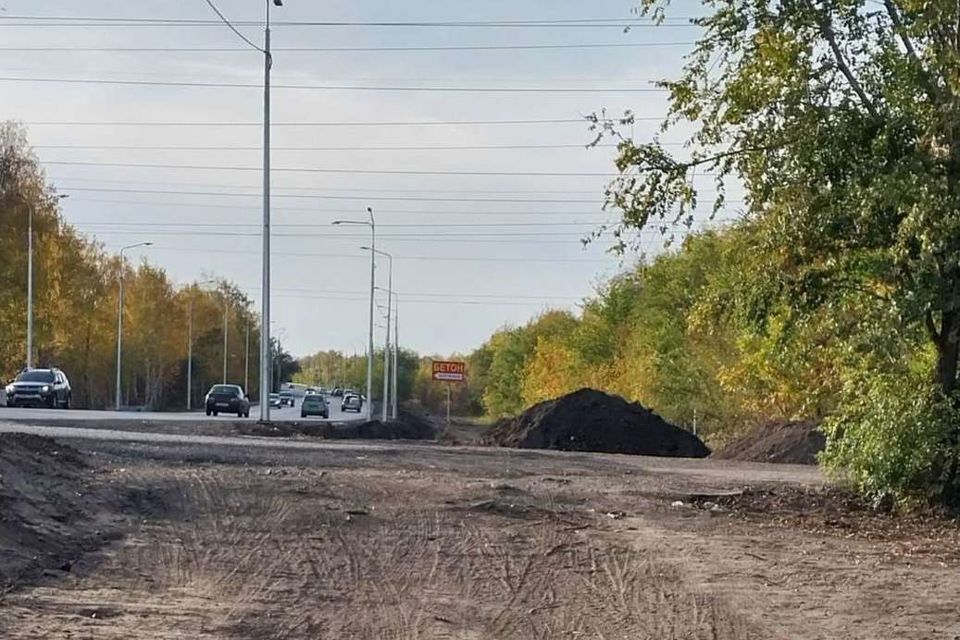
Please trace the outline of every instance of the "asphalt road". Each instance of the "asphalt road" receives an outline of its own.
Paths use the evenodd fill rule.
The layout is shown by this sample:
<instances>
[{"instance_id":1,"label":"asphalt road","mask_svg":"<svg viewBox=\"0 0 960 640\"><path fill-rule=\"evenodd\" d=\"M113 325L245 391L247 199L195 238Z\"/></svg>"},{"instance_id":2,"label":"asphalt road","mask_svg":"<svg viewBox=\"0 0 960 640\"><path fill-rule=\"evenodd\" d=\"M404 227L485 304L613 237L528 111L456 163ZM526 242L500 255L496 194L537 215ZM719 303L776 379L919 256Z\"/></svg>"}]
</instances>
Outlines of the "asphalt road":
<instances>
[{"instance_id":1,"label":"asphalt road","mask_svg":"<svg viewBox=\"0 0 960 640\"><path fill-rule=\"evenodd\" d=\"M204 411L180 412L141 412L102 410L27 408L11 408L0 405L0 420L16 421L21 420L42 420L51 422L64 421L77 421L128 420L132 419L156 421L214 421L219 418L205 416ZM271 420L280 422L289 421L302 421L300 414L300 404L303 399L297 398L295 407L271 408ZM330 421L342 422L361 419L363 414L340 412L340 398L330 397ZM256 421L259 417L259 408L254 404L251 408L249 420ZM238 421L237 415L221 414L220 418ZM323 420L316 417L311 417L307 420Z\"/></svg>"}]
</instances>

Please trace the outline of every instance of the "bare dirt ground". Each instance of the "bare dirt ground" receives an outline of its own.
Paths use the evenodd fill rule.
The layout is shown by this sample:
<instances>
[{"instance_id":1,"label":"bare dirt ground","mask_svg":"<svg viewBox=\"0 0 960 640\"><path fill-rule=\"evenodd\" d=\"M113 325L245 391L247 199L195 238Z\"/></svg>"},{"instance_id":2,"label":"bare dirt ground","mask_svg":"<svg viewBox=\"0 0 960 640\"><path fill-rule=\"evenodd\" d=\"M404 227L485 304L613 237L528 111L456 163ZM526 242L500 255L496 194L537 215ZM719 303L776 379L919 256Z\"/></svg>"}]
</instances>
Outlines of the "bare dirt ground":
<instances>
[{"instance_id":1,"label":"bare dirt ground","mask_svg":"<svg viewBox=\"0 0 960 640\"><path fill-rule=\"evenodd\" d=\"M344 447L307 451L238 447L77 441L84 454L85 489L118 496L103 505L120 505L122 536L77 556L67 568L12 585L0 601L0 637L14 639L227 638L412 638L503 639L517 638L698 639L960 638L956 598L960 588L957 526L946 521L900 520L851 509L823 485L816 469L797 466L396 444L384 448Z\"/></svg>"}]
</instances>

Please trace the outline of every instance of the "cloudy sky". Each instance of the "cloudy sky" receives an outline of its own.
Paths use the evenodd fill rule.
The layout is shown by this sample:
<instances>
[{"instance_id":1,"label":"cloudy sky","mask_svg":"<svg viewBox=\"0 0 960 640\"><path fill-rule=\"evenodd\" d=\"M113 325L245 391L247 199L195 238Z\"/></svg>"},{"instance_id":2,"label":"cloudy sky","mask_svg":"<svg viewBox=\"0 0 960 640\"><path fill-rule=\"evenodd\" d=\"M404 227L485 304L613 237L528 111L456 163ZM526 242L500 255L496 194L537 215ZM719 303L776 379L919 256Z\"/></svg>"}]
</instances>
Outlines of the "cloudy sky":
<instances>
[{"instance_id":1,"label":"cloudy sky","mask_svg":"<svg viewBox=\"0 0 960 640\"><path fill-rule=\"evenodd\" d=\"M274 12L273 129L273 318L287 345L297 356L328 348L362 351L366 333L367 228L330 226L336 218L363 218L368 205L376 211L378 247L395 254L393 281L400 296L401 343L425 353L467 352L502 325L520 323L548 307L571 308L622 266L602 241L584 249L579 239L611 215L601 210L603 189L612 168L612 148L583 148L592 137L580 117L602 109L654 118L664 115L664 94L649 90L653 79L674 76L698 31L676 19L657 29L639 25L624 33L635 0L391 1L289 0ZM205 1L1 0L0 118L23 121L49 176L63 194L66 219L111 249L146 240L155 245L130 255L162 266L178 284L220 276L233 280L259 302L260 280L262 57L217 20ZM263 0L218 0L217 5L253 43L262 44ZM171 19L168 24L84 22L77 18ZM645 138L657 129L653 120L637 122L633 134ZM696 5L680 3L671 15L681 19L697 12ZM380 264L378 283L386 287L386 263ZM647 248L659 246L655 235L643 235Z\"/></svg>"}]
</instances>

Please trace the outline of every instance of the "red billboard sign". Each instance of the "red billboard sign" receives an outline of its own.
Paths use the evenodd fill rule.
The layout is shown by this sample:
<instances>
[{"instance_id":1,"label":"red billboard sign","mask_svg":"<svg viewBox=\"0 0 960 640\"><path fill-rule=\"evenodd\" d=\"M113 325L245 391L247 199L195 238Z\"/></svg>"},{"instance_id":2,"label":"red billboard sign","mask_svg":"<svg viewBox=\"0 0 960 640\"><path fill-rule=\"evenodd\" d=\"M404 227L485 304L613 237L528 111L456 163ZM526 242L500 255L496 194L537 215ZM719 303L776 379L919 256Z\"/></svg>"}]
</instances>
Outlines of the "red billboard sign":
<instances>
[{"instance_id":1,"label":"red billboard sign","mask_svg":"<svg viewBox=\"0 0 960 640\"><path fill-rule=\"evenodd\" d=\"M465 371L465 362L443 361L432 361L432 378L439 381L458 382L464 382L466 378Z\"/></svg>"}]
</instances>

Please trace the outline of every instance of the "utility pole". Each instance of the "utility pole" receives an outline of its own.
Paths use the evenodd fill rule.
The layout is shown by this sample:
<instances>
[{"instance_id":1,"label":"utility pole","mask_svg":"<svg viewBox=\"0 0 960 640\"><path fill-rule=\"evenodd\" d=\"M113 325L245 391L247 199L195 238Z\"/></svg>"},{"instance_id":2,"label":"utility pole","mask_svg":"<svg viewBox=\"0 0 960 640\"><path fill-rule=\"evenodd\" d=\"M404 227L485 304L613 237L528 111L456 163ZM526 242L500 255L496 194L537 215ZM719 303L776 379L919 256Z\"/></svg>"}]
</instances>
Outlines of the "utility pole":
<instances>
[{"instance_id":1,"label":"utility pole","mask_svg":"<svg viewBox=\"0 0 960 640\"><path fill-rule=\"evenodd\" d=\"M193 341L192 337L193 321L193 297L191 294L188 305L188 358L187 362L186 401L186 410L189 412L192 408L192 351Z\"/></svg>"},{"instance_id":2,"label":"utility pole","mask_svg":"<svg viewBox=\"0 0 960 640\"><path fill-rule=\"evenodd\" d=\"M118 307L117 353L116 356L116 381L115 408L118 412L121 407L121 379L122 357L123 317L123 309L124 291L123 287L124 277L124 251L134 248L152 245L152 242L142 242L122 247L119 252L120 263L119 284Z\"/></svg>"},{"instance_id":3,"label":"utility pole","mask_svg":"<svg viewBox=\"0 0 960 640\"><path fill-rule=\"evenodd\" d=\"M389 398L390 376L390 355L391 344L390 325L392 309L392 263L393 257L390 253L370 247L361 247L361 249L370 251L375 254L383 256L388 258L388 288L384 290L378 286L373 288L387 292L387 300L386 333L384 357L383 390L382 405L382 422L388 421Z\"/></svg>"},{"instance_id":4,"label":"utility pole","mask_svg":"<svg viewBox=\"0 0 960 640\"><path fill-rule=\"evenodd\" d=\"M34 210L33 203L28 201L26 205L28 212L28 256L27 279L27 326L26 349L26 368L29 369L33 368L33 336L34 332L33 327L33 319L34 315L33 304L34 299L33 290L33 259L34 249L33 212ZM56 199L62 200L70 196L67 194L59 194Z\"/></svg>"},{"instance_id":5,"label":"utility pole","mask_svg":"<svg viewBox=\"0 0 960 640\"><path fill-rule=\"evenodd\" d=\"M27 284L27 329L26 352L26 365L27 369L33 369L33 261L33 208L32 204L28 202L28 261Z\"/></svg>"},{"instance_id":6,"label":"utility pole","mask_svg":"<svg viewBox=\"0 0 960 640\"><path fill-rule=\"evenodd\" d=\"M228 301L225 293L223 293L224 303L223 330L223 366L222 383L227 384L228 343Z\"/></svg>"},{"instance_id":7,"label":"utility pole","mask_svg":"<svg viewBox=\"0 0 960 640\"><path fill-rule=\"evenodd\" d=\"M359 225L368 226L371 231L371 239L370 288L369 313L366 388L366 419L369 420L372 416L371 406L372 402L372 379L374 359L374 329L375 265L376 252L375 235L375 218L371 207L366 207L369 217L368 221L356 220L336 220L331 223L335 225Z\"/></svg>"},{"instance_id":8,"label":"utility pole","mask_svg":"<svg viewBox=\"0 0 960 640\"><path fill-rule=\"evenodd\" d=\"M250 324L248 318L245 331L245 347L244 370L244 393L249 394L249 336Z\"/></svg>"},{"instance_id":9,"label":"utility pole","mask_svg":"<svg viewBox=\"0 0 960 640\"><path fill-rule=\"evenodd\" d=\"M259 402L261 422L270 422L269 396L271 388L271 377L270 306L270 287L271 283L270 270L270 106L270 76L272 65L270 37L270 15L271 1L267 0L264 39L264 77L263 172L262 282L261 339L260 352L261 366L260 395ZM276 7L282 6L282 0L271 0Z\"/></svg>"},{"instance_id":10,"label":"utility pole","mask_svg":"<svg viewBox=\"0 0 960 640\"><path fill-rule=\"evenodd\" d=\"M396 303L393 309L394 325L393 357L392 380L392 420L398 420L398 385L397 387L398 375L399 341L398 328L398 317L399 297L397 293L393 293L396 299Z\"/></svg>"}]
</instances>

